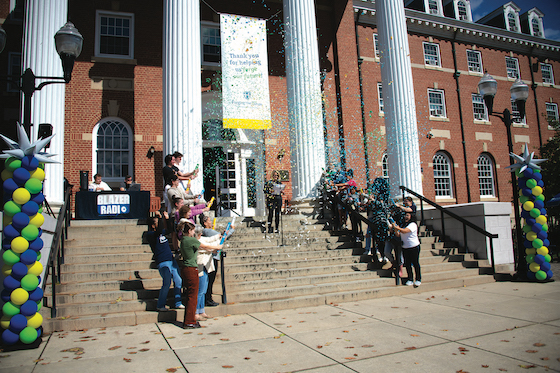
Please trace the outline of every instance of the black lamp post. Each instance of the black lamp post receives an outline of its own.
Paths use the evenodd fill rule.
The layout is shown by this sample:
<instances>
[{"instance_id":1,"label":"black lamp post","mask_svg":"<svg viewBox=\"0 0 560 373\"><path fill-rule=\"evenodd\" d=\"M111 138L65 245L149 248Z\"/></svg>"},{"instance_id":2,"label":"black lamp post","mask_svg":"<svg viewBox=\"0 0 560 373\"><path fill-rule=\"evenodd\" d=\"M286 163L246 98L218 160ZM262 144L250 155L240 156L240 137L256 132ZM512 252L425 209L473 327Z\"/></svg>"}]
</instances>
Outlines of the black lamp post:
<instances>
[{"instance_id":1,"label":"black lamp post","mask_svg":"<svg viewBox=\"0 0 560 373\"><path fill-rule=\"evenodd\" d=\"M513 148L511 131L512 119L510 111L506 108L501 115L493 110L493 103L494 97L497 91L497 81L486 72L478 84L479 93L483 96L489 115L500 118L506 127L507 133L509 154L513 153ZM514 172L511 172L511 177L514 206L514 214L516 227L517 247L517 252L516 269L518 278L525 279L527 266L524 249L522 231L520 225L519 202L518 186ZM518 78L510 89L512 101L516 102L520 118L525 118L525 103L528 97L529 87ZM514 163L513 159L510 156L510 165Z\"/></svg>"},{"instance_id":2,"label":"black lamp post","mask_svg":"<svg viewBox=\"0 0 560 373\"><path fill-rule=\"evenodd\" d=\"M70 82L75 59L80 55L83 43L83 37L74 26L71 22L67 22L54 36L56 49L61 59L64 75L63 77L51 77L35 76L31 68L27 68L22 76L11 76L7 78L12 84L15 84L24 96L24 107L23 124L29 137L31 137L31 99L35 91L41 90L45 85L61 83L65 84ZM0 52L4 49L6 42L6 33L0 26ZM42 81L36 87L36 80Z\"/></svg>"}]
</instances>

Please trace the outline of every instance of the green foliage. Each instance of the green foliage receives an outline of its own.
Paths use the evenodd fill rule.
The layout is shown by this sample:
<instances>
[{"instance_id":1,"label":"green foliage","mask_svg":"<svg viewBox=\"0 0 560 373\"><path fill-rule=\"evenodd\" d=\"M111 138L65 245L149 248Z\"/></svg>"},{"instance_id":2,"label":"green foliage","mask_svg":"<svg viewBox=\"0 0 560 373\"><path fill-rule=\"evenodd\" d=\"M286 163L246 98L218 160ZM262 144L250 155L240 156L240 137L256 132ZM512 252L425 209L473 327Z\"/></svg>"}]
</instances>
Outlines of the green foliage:
<instances>
[{"instance_id":1,"label":"green foliage","mask_svg":"<svg viewBox=\"0 0 560 373\"><path fill-rule=\"evenodd\" d=\"M541 164L543 180L545 184L544 193L547 201L560 192L560 123L556 120L549 120L549 125L554 128L555 134L553 138L552 138L539 149L541 158L547 159L549 160ZM556 207L554 208L548 208L548 215L554 215L558 216L560 212L560 208Z\"/></svg>"}]
</instances>

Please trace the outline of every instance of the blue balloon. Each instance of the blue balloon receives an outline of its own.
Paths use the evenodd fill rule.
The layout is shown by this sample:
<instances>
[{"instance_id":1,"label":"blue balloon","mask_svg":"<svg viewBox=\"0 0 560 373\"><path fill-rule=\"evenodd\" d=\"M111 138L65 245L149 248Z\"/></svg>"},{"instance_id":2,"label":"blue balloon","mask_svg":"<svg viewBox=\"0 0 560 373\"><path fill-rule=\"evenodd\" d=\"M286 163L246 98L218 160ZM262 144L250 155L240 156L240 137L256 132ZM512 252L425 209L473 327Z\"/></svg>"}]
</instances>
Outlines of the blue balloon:
<instances>
[{"instance_id":1,"label":"blue balloon","mask_svg":"<svg viewBox=\"0 0 560 373\"><path fill-rule=\"evenodd\" d=\"M536 278L535 273L531 271L527 268L527 278L530 280L536 280Z\"/></svg>"},{"instance_id":2,"label":"blue balloon","mask_svg":"<svg viewBox=\"0 0 560 373\"><path fill-rule=\"evenodd\" d=\"M532 190L528 188L524 187L523 189L522 187L522 194L527 197L532 196Z\"/></svg>"},{"instance_id":3,"label":"blue balloon","mask_svg":"<svg viewBox=\"0 0 560 373\"><path fill-rule=\"evenodd\" d=\"M532 242L527 240L524 240L524 247L527 248L533 248Z\"/></svg>"},{"instance_id":4,"label":"blue balloon","mask_svg":"<svg viewBox=\"0 0 560 373\"><path fill-rule=\"evenodd\" d=\"M535 208L539 209L540 211L544 206L544 202L540 200L535 200L534 203ZM543 215L545 215L544 213Z\"/></svg>"},{"instance_id":5,"label":"blue balloon","mask_svg":"<svg viewBox=\"0 0 560 373\"><path fill-rule=\"evenodd\" d=\"M11 178L7 179L6 179L3 184L4 191L9 193L10 196L18 187L19 187L15 181Z\"/></svg>"},{"instance_id":6,"label":"blue balloon","mask_svg":"<svg viewBox=\"0 0 560 373\"><path fill-rule=\"evenodd\" d=\"M546 216L547 214L547 212L545 208L544 207L540 209L540 211L541 215L542 215Z\"/></svg>"},{"instance_id":7,"label":"blue balloon","mask_svg":"<svg viewBox=\"0 0 560 373\"><path fill-rule=\"evenodd\" d=\"M42 236L43 230L40 228L38 228L38 237L41 237Z\"/></svg>"},{"instance_id":8,"label":"blue balloon","mask_svg":"<svg viewBox=\"0 0 560 373\"><path fill-rule=\"evenodd\" d=\"M21 285L20 281L16 279L11 275L5 277L3 282L4 288L10 290L10 292L17 288L21 286Z\"/></svg>"},{"instance_id":9,"label":"blue balloon","mask_svg":"<svg viewBox=\"0 0 560 373\"><path fill-rule=\"evenodd\" d=\"M41 238L36 238L35 240L31 241L29 245L29 249L30 249L37 252L41 250L42 249L44 244Z\"/></svg>"},{"instance_id":10,"label":"blue balloon","mask_svg":"<svg viewBox=\"0 0 560 373\"><path fill-rule=\"evenodd\" d=\"M28 265L33 264L36 260L37 262L37 253L34 251L29 249L20 254L20 262L26 265Z\"/></svg>"},{"instance_id":11,"label":"blue balloon","mask_svg":"<svg viewBox=\"0 0 560 373\"><path fill-rule=\"evenodd\" d=\"M544 244L544 240L547 239L548 235L548 233L544 231L541 230L541 231L537 233L537 237L542 240Z\"/></svg>"},{"instance_id":12,"label":"blue balloon","mask_svg":"<svg viewBox=\"0 0 560 373\"><path fill-rule=\"evenodd\" d=\"M31 200L39 205L41 205L44 201L44 196L42 192L40 192L35 195L32 195Z\"/></svg>"},{"instance_id":13,"label":"blue balloon","mask_svg":"<svg viewBox=\"0 0 560 373\"><path fill-rule=\"evenodd\" d=\"M4 344L8 345L12 345L18 342L19 340L19 334L15 333L14 333L8 329L6 329L2 334L2 340Z\"/></svg>"},{"instance_id":14,"label":"blue balloon","mask_svg":"<svg viewBox=\"0 0 560 373\"><path fill-rule=\"evenodd\" d=\"M9 330L10 330L15 333L20 333L27 325L27 319L24 315L20 314L16 314L10 319L10 323Z\"/></svg>"},{"instance_id":15,"label":"blue balloon","mask_svg":"<svg viewBox=\"0 0 560 373\"><path fill-rule=\"evenodd\" d=\"M12 271L11 276L15 278L16 280L21 281L22 278L27 274L28 270L27 266L20 262L16 262L12 267Z\"/></svg>"},{"instance_id":16,"label":"blue balloon","mask_svg":"<svg viewBox=\"0 0 560 373\"><path fill-rule=\"evenodd\" d=\"M542 225L538 223L534 223L531 227L532 231L538 234L542 229Z\"/></svg>"},{"instance_id":17,"label":"blue balloon","mask_svg":"<svg viewBox=\"0 0 560 373\"><path fill-rule=\"evenodd\" d=\"M547 271L551 270L551 264L545 261L540 265L542 267L539 269L545 272L549 272Z\"/></svg>"},{"instance_id":18,"label":"blue balloon","mask_svg":"<svg viewBox=\"0 0 560 373\"><path fill-rule=\"evenodd\" d=\"M527 220L526 218L526 223L531 226L533 226L536 222L537 221L533 218L528 218Z\"/></svg>"},{"instance_id":19,"label":"blue balloon","mask_svg":"<svg viewBox=\"0 0 560 373\"><path fill-rule=\"evenodd\" d=\"M40 288L42 287L37 287L37 288L29 293L29 300L35 301L36 302L40 301L43 297L43 290Z\"/></svg>"},{"instance_id":20,"label":"blue balloon","mask_svg":"<svg viewBox=\"0 0 560 373\"><path fill-rule=\"evenodd\" d=\"M537 182L541 180L542 180L542 174L539 172L534 172L532 176Z\"/></svg>"},{"instance_id":21,"label":"blue balloon","mask_svg":"<svg viewBox=\"0 0 560 373\"><path fill-rule=\"evenodd\" d=\"M29 181L30 175L29 171L24 168L21 167L16 169L13 173L13 178L16 183L20 186L23 186L28 179Z\"/></svg>"},{"instance_id":22,"label":"blue balloon","mask_svg":"<svg viewBox=\"0 0 560 373\"><path fill-rule=\"evenodd\" d=\"M525 219L527 219L531 217L529 211L527 211L523 209L522 209L521 213L521 217Z\"/></svg>"},{"instance_id":23,"label":"blue balloon","mask_svg":"<svg viewBox=\"0 0 560 373\"><path fill-rule=\"evenodd\" d=\"M12 224L16 229L20 230L28 225L30 220L29 216L26 213L22 212L18 212L13 216L12 220Z\"/></svg>"},{"instance_id":24,"label":"blue balloon","mask_svg":"<svg viewBox=\"0 0 560 373\"><path fill-rule=\"evenodd\" d=\"M537 183L537 186L540 186L542 188L544 187L544 183L543 180L539 180Z\"/></svg>"},{"instance_id":25,"label":"blue balloon","mask_svg":"<svg viewBox=\"0 0 560 373\"><path fill-rule=\"evenodd\" d=\"M524 177L530 179L528 178L532 178L533 174L533 171L530 167L526 168L523 172ZM23 160L22 163L23 165Z\"/></svg>"},{"instance_id":26,"label":"blue balloon","mask_svg":"<svg viewBox=\"0 0 560 373\"><path fill-rule=\"evenodd\" d=\"M38 306L36 302L32 300L27 300L20 308L20 313L25 316L30 316L34 315L37 311Z\"/></svg>"},{"instance_id":27,"label":"blue balloon","mask_svg":"<svg viewBox=\"0 0 560 373\"><path fill-rule=\"evenodd\" d=\"M553 277L553 274L552 270L550 270L546 272L547 276L547 279L549 279Z\"/></svg>"},{"instance_id":28,"label":"blue balloon","mask_svg":"<svg viewBox=\"0 0 560 373\"><path fill-rule=\"evenodd\" d=\"M0 297L4 303L9 302L11 298L10 297L11 293L12 292L7 289L3 289L1 293L0 292Z\"/></svg>"},{"instance_id":29,"label":"blue balloon","mask_svg":"<svg viewBox=\"0 0 560 373\"><path fill-rule=\"evenodd\" d=\"M543 240L543 246L549 247L550 246L550 242L547 238Z\"/></svg>"},{"instance_id":30,"label":"blue balloon","mask_svg":"<svg viewBox=\"0 0 560 373\"><path fill-rule=\"evenodd\" d=\"M518 188L521 190L525 189L526 188L527 188L526 184L526 180L525 178L522 178L518 179Z\"/></svg>"},{"instance_id":31,"label":"blue balloon","mask_svg":"<svg viewBox=\"0 0 560 373\"><path fill-rule=\"evenodd\" d=\"M9 238L12 239L16 237L20 236L20 233L11 223L4 228L4 236Z\"/></svg>"},{"instance_id":32,"label":"blue balloon","mask_svg":"<svg viewBox=\"0 0 560 373\"><path fill-rule=\"evenodd\" d=\"M540 265L543 265L541 264L546 262L546 261L543 255L538 254L534 256L534 262Z\"/></svg>"},{"instance_id":33,"label":"blue balloon","mask_svg":"<svg viewBox=\"0 0 560 373\"><path fill-rule=\"evenodd\" d=\"M34 156L30 155L29 155L22 158L21 163L22 167L23 167L29 171L33 171L34 170L39 166L39 162Z\"/></svg>"},{"instance_id":34,"label":"blue balloon","mask_svg":"<svg viewBox=\"0 0 560 373\"><path fill-rule=\"evenodd\" d=\"M36 202L30 201L23 205L21 209L23 213L27 214L28 216L32 216L36 214L38 212L39 206Z\"/></svg>"}]
</instances>

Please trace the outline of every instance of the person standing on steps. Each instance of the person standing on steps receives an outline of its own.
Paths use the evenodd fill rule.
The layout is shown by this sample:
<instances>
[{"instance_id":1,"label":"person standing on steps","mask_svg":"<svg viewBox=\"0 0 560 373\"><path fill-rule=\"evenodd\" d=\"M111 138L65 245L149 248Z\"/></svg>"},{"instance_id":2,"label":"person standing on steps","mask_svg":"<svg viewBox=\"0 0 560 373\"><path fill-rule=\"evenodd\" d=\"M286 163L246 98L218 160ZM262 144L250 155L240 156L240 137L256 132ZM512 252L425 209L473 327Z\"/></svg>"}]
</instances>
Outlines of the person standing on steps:
<instances>
[{"instance_id":1,"label":"person standing on steps","mask_svg":"<svg viewBox=\"0 0 560 373\"><path fill-rule=\"evenodd\" d=\"M408 278L405 284L408 286L421 286L421 271L419 262L420 244L418 237L418 228L415 214L407 212L404 219L406 227L404 228L399 227L396 223L391 226L396 230L397 236L400 236L402 240L403 256ZM412 268L414 266L415 277L415 281L413 281Z\"/></svg>"},{"instance_id":2,"label":"person standing on steps","mask_svg":"<svg viewBox=\"0 0 560 373\"><path fill-rule=\"evenodd\" d=\"M268 233L278 232L279 226L280 216L282 205L282 196L285 185L283 185L279 179L281 174L275 169L272 173L272 179L266 182L264 188L264 192L265 192L268 211ZM273 215L275 218L275 231L272 225Z\"/></svg>"}]
</instances>

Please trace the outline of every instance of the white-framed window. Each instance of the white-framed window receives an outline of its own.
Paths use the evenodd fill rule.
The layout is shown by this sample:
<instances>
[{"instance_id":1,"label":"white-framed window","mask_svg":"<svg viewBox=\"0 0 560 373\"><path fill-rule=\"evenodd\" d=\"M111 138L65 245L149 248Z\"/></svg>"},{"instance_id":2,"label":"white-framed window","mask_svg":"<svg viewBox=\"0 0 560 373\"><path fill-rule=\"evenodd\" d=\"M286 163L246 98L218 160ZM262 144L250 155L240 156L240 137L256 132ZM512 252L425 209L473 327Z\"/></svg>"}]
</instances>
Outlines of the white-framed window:
<instances>
[{"instance_id":1,"label":"white-framed window","mask_svg":"<svg viewBox=\"0 0 560 373\"><path fill-rule=\"evenodd\" d=\"M546 112L547 120L549 123L554 122L558 122L559 120L558 105L555 103L546 103Z\"/></svg>"},{"instance_id":2,"label":"white-framed window","mask_svg":"<svg viewBox=\"0 0 560 373\"><path fill-rule=\"evenodd\" d=\"M379 44L378 39L378 34L376 33L373 34L374 44L374 48L375 56L376 58L380 58Z\"/></svg>"},{"instance_id":3,"label":"white-framed window","mask_svg":"<svg viewBox=\"0 0 560 373\"><path fill-rule=\"evenodd\" d=\"M481 52L472 50L467 50L467 54L468 68L470 72L482 73L483 71L482 63Z\"/></svg>"},{"instance_id":4,"label":"white-framed window","mask_svg":"<svg viewBox=\"0 0 560 373\"><path fill-rule=\"evenodd\" d=\"M433 160L434 183L435 195L437 197L446 197L451 198L453 197L452 190L452 175L451 170L452 164L449 158L444 152L439 152L434 155Z\"/></svg>"},{"instance_id":5,"label":"white-framed window","mask_svg":"<svg viewBox=\"0 0 560 373\"><path fill-rule=\"evenodd\" d=\"M518 32L517 19L516 14L515 16L514 12L508 12L507 15L508 30L514 32Z\"/></svg>"},{"instance_id":6,"label":"white-framed window","mask_svg":"<svg viewBox=\"0 0 560 373\"><path fill-rule=\"evenodd\" d=\"M102 120L94 127L93 134L93 166L94 173L99 173L105 181L113 182L116 181L122 181L125 176L133 174L133 147L132 149L133 134L131 128L124 120L114 117L107 117Z\"/></svg>"},{"instance_id":7,"label":"white-framed window","mask_svg":"<svg viewBox=\"0 0 560 373\"><path fill-rule=\"evenodd\" d=\"M433 89L428 89L429 107L431 117L435 117L444 118L446 117L445 98L443 90Z\"/></svg>"},{"instance_id":8,"label":"white-framed window","mask_svg":"<svg viewBox=\"0 0 560 373\"><path fill-rule=\"evenodd\" d=\"M437 66L441 66L440 59L439 45L435 43L423 42L424 56L425 63L426 65Z\"/></svg>"},{"instance_id":9,"label":"white-framed window","mask_svg":"<svg viewBox=\"0 0 560 373\"><path fill-rule=\"evenodd\" d=\"M96 15L95 53L96 57L107 57L131 59L134 58L134 14L130 13L126 13L103 11L97 10Z\"/></svg>"},{"instance_id":10,"label":"white-framed window","mask_svg":"<svg viewBox=\"0 0 560 373\"><path fill-rule=\"evenodd\" d=\"M221 62L221 37L219 25L217 24L204 23L201 26L202 58L203 63L218 64Z\"/></svg>"},{"instance_id":11,"label":"white-framed window","mask_svg":"<svg viewBox=\"0 0 560 373\"><path fill-rule=\"evenodd\" d=\"M486 154L481 154L477 160L478 175L480 195L482 197L495 197L494 165L492 160L490 156Z\"/></svg>"},{"instance_id":12,"label":"white-framed window","mask_svg":"<svg viewBox=\"0 0 560 373\"><path fill-rule=\"evenodd\" d=\"M554 79L552 65L550 64L545 63L541 63L541 68L543 83L554 84Z\"/></svg>"},{"instance_id":13,"label":"white-framed window","mask_svg":"<svg viewBox=\"0 0 560 373\"><path fill-rule=\"evenodd\" d=\"M440 13L439 11L439 7L438 0L428 0L428 13L432 14L436 14L436 15Z\"/></svg>"},{"instance_id":14,"label":"white-framed window","mask_svg":"<svg viewBox=\"0 0 560 373\"><path fill-rule=\"evenodd\" d=\"M465 2L461 0L457 2L458 18L460 20L467 21L469 20L467 6Z\"/></svg>"},{"instance_id":15,"label":"white-framed window","mask_svg":"<svg viewBox=\"0 0 560 373\"><path fill-rule=\"evenodd\" d=\"M10 52L8 54L8 76L15 78L22 75L21 54L22 53ZM17 85L8 81L7 86L7 92L19 92L19 89Z\"/></svg>"},{"instance_id":16,"label":"white-framed window","mask_svg":"<svg viewBox=\"0 0 560 373\"><path fill-rule=\"evenodd\" d=\"M515 101L511 100L511 119L512 123L522 124L526 124L526 117L521 118L520 115L517 104Z\"/></svg>"},{"instance_id":17,"label":"white-framed window","mask_svg":"<svg viewBox=\"0 0 560 373\"><path fill-rule=\"evenodd\" d=\"M510 78L516 79L520 79L520 77L518 59L513 57L506 57L506 64L507 76Z\"/></svg>"},{"instance_id":18,"label":"white-framed window","mask_svg":"<svg viewBox=\"0 0 560 373\"><path fill-rule=\"evenodd\" d=\"M540 23L538 18L534 18L531 20L532 30L532 35L538 37L542 37L543 35L541 29Z\"/></svg>"},{"instance_id":19,"label":"white-framed window","mask_svg":"<svg viewBox=\"0 0 560 373\"><path fill-rule=\"evenodd\" d=\"M473 115L474 119L474 120L487 121L488 121L488 114L487 109L485 105L483 97L479 94L472 94Z\"/></svg>"},{"instance_id":20,"label":"white-framed window","mask_svg":"<svg viewBox=\"0 0 560 373\"><path fill-rule=\"evenodd\" d=\"M382 178L388 180L389 180L388 167L388 157L387 153L384 153L382 159Z\"/></svg>"},{"instance_id":21,"label":"white-framed window","mask_svg":"<svg viewBox=\"0 0 560 373\"><path fill-rule=\"evenodd\" d=\"M378 82L377 84L378 94L379 112L382 113L384 112L384 104L382 92L382 83Z\"/></svg>"}]
</instances>

